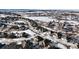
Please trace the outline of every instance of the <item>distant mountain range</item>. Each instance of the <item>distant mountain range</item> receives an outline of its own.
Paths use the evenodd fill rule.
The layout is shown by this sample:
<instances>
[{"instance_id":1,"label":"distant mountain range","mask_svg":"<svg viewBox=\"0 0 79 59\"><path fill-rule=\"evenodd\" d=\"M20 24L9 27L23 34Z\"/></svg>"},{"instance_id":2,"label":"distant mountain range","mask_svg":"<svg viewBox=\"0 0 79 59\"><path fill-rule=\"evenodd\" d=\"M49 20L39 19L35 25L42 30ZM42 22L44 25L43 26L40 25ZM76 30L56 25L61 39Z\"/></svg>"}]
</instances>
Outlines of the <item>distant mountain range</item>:
<instances>
[{"instance_id":1,"label":"distant mountain range","mask_svg":"<svg viewBox=\"0 0 79 59\"><path fill-rule=\"evenodd\" d=\"M30 12L43 11L53 11L66 12L79 12L79 10L73 9L69 10L59 9L48 9L50 10L45 9L47 10L43 9L45 10L39 9L0 9L0 12Z\"/></svg>"}]
</instances>

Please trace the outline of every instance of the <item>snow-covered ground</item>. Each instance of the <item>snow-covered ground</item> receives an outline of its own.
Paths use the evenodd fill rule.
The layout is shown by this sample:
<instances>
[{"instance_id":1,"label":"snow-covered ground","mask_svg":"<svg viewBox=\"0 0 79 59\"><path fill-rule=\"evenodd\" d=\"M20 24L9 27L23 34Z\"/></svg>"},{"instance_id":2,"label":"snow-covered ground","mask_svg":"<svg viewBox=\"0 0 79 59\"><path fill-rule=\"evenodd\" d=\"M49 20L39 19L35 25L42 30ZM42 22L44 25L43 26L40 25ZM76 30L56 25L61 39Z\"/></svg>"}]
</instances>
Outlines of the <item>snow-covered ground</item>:
<instances>
[{"instance_id":1,"label":"snow-covered ground","mask_svg":"<svg viewBox=\"0 0 79 59\"><path fill-rule=\"evenodd\" d=\"M56 22L56 19L52 19L52 17L43 17L45 16L41 17L42 16L38 17L25 17L33 20L39 20L45 22L49 22L55 20Z\"/></svg>"}]
</instances>

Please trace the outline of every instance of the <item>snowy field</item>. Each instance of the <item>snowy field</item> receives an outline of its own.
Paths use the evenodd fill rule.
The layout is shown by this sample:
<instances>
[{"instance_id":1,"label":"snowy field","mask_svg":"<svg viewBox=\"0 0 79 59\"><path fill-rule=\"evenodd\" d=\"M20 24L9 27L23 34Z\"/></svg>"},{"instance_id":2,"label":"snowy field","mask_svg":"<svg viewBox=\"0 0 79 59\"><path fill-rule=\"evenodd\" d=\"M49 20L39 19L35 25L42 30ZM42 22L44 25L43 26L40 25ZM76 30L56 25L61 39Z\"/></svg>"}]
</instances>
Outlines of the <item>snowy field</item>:
<instances>
[{"instance_id":1,"label":"snowy field","mask_svg":"<svg viewBox=\"0 0 79 59\"><path fill-rule=\"evenodd\" d=\"M25 17L27 18L35 20L39 20L45 22L49 22L55 20L56 22L56 19L52 19L52 17L43 17L45 16L41 17L42 16L38 17Z\"/></svg>"}]
</instances>

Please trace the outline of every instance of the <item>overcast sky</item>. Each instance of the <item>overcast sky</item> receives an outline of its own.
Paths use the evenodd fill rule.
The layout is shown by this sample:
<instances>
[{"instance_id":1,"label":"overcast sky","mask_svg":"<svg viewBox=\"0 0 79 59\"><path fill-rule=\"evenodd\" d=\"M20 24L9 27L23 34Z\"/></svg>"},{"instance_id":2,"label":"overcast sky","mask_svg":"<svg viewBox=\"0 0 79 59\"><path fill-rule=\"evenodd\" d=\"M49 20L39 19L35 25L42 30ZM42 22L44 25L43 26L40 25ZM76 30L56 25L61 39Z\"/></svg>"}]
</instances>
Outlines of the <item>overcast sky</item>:
<instances>
[{"instance_id":1,"label":"overcast sky","mask_svg":"<svg viewBox=\"0 0 79 59\"><path fill-rule=\"evenodd\" d=\"M0 8L3 9L79 9L79 0L0 0Z\"/></svg>"}]
</instances>

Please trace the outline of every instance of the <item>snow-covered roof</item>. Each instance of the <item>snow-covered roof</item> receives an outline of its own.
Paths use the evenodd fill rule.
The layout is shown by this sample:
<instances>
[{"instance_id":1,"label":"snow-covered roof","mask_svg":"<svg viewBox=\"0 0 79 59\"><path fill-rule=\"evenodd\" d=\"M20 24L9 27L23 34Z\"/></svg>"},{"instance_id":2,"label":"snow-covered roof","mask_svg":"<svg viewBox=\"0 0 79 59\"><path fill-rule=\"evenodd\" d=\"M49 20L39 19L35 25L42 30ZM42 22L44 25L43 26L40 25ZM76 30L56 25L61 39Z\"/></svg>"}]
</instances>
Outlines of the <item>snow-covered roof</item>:
<instances>
[{"instance_id":1,"label":"snow-covered roof","mask_svg":"<svg viewBox=\"0 0 79 59\"><path fill-rule=\"evenodd\" d=\"M27 33L31 35L34 35L35 33L28 29L29 30L21 31L11 31L14 33L18 32L16 33L22 33L23 32Z\"/></svg>"},{"instance_id":2,"label":"snow-covered roof","mask_svg":"<svg viewBox=\"0 0 79 59\"><path fill-rule=\"evenodd\" d=\"M24 21L19 20L17 21L14 22L21 23L26 23Z\"/></svg>"}]
</instances>

